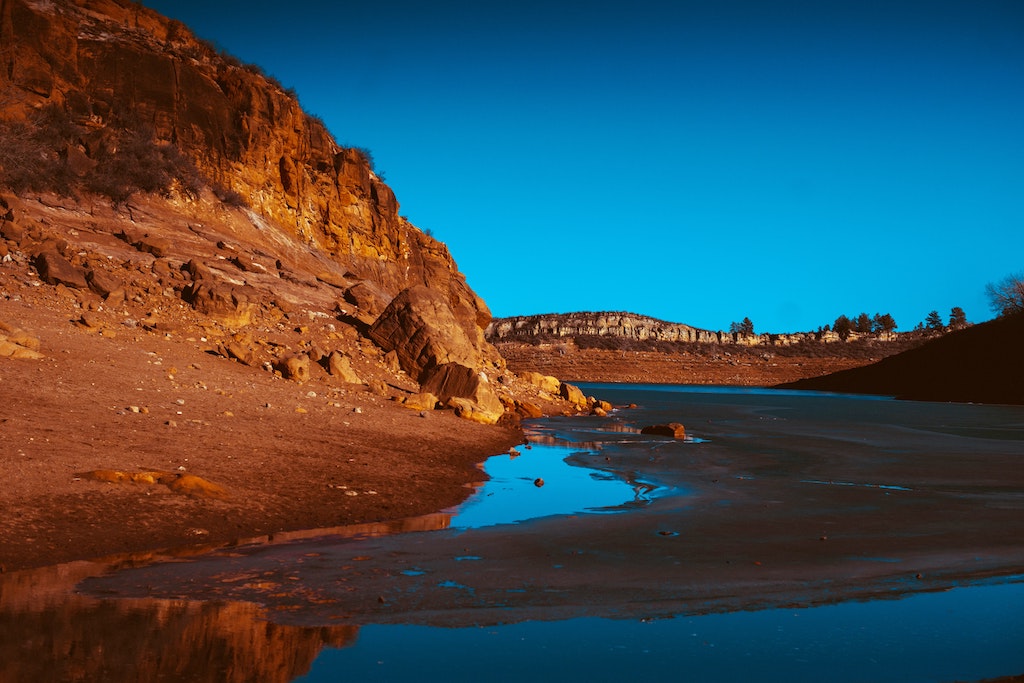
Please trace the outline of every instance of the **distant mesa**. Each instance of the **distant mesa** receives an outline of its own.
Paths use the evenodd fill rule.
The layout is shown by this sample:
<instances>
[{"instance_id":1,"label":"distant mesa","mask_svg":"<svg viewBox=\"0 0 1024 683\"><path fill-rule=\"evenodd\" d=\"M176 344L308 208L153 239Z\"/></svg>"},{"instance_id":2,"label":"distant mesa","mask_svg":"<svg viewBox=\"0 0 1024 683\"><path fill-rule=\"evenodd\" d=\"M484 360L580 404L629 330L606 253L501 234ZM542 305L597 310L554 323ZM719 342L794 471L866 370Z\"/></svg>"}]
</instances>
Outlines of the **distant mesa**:
<instances>
[{"instance_id":1,"label":"distant mesa","mask_svg":"<svg viewBox=\"0 0 1024 683\"><path fill-rule=\"evenodd\" d=\"M744 334L737 332L709 330L629 312L572 312L574 313L529 315L493 319L485 330L486 338L493 343L520 341L528 342L540 338L608 337L634 341L653 342L720 344L733 344L747 346L796 344L809 341L826 342L840 342L840 336L832 331L776 334Z\"/></svg>"}]
</instances>

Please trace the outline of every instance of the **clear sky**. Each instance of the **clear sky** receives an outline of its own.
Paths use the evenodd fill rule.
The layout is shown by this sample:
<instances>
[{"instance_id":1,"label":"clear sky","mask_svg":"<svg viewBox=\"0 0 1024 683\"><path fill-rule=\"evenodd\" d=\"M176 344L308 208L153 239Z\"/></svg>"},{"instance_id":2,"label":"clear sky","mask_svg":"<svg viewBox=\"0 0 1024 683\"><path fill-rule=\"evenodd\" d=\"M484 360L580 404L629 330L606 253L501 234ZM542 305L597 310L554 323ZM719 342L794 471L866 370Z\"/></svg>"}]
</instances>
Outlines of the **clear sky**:
<instances>
[{"instance_id":1,"label":"clear sky","mask_svg":"<svg viewBox=\"0 0 1024 683\"><path fill-rule=\"evenodd\" d=\"M305 109L322 117L340 144L368 147L410 221L447 243L460 268L497 316L591 310L625 310L715 330L750 316L758 332L803 331L832 323L839 314L892 313L902 331L912 328L934 309L947 319L952 306L962 306L973 323L991 318L983 293L984 284L1024 270L1024 0L830 0L436 1L327 2L143 0L146 5L178 19L244 61L256 63L297 92Z\"/></svg>"}]
</instances>

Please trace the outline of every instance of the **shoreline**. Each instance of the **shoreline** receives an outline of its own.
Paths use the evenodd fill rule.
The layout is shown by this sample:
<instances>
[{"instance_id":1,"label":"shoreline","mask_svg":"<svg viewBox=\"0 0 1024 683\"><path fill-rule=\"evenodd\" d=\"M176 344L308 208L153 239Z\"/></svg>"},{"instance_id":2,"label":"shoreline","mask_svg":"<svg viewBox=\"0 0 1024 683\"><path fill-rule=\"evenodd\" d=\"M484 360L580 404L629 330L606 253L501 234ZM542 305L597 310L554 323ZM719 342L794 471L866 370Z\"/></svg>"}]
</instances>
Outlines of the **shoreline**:
<instances>
[{"instance_id":1,"label":"shoreline","mask_svg":"<svg viewBox=\"0 0 1024 683\"><path fill-rule=\"evenodd\" d=\"M974 457L963 457L961 447L975 444L1001 473L1013 458L1004 446L964 435L965 441L947 445L948 435L918 426L976 409L969 406L916 405L899 407L843 398L841 406L811 406L806 414L791 413L793 402L729 401L721 403L690 402L686 409L702 442L659 440L608 428L607 418L552 418L531 441L561 438L576 464L626 480L643 479L677 491L621 513L544 516L512 524L435 532L428 542L395 534L357 543L327 536L288 547L262 547L212 554L188 563L163 563L87 582L84 590L99 595L174 597L186 594L206 601L240 600L264 605L274 621L305 625L403 623L445 626L611 614L655 618L681 613L717 612L892 597L978 583L1019 581L1022 549L1014 530L1022 526L1012 507L1019 480L974 474ZM832 421L836 407L853 414L907 456L880 456L874 444L849 441L860 428L837 429ZM778 408L800 423L781 444L776 421L764 418ZM932 453L932 467L923 473L912 466L920 453ZM436 589L439 578L472 589L456 593ZM772 455L761 453L760 442L776 439ZM819 447L822 437L854 451ZM984 411L995 422L1008 419L998 408ZM528 587L545 585L542 598ZM952 482L961 482L967 489L955 493ZM323 601L310 605L310 591Z\"/></svg>"},{"instance_id":2,"label":"shoreline","mask_svg":"<svg viewBox=\"0 0 1024 683\"><path fill-rule=\"evenodd\" d=\"M445 510L463 501L482 476L480 463L522 441L518 426L486 426L456 417L451 411L414 411L360 386L331 387L321 382L295 383L209 354L182 334L156 334L140 330L120 330L110 337L70 324L74 308L0 300L0 319L16 320L40 339L43 358L32 360L0 358L0 463L7 474L0 488L5 513L0 519L0 572L155 550L225 543L282 532L402 519ZM151 472L192 475L226 492L223 496L205 495L202 489L174 491L169 486L143 481L93 481L82 474L99 470L136 474Z\"/></svg>"}]
</instances>

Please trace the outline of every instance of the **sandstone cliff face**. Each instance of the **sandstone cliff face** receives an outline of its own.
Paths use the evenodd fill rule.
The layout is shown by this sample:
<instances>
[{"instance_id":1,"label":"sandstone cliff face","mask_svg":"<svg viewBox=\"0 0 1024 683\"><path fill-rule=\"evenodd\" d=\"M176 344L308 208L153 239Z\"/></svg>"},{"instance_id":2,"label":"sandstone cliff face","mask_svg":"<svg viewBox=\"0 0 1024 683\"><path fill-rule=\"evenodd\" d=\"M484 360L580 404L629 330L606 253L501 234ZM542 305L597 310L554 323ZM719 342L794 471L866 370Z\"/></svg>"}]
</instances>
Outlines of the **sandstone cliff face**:
<instances>
[{"instance_id":1,"label":"sandstone cliff face","mask_svg":"<svg viewBox=\"0 0 1024 683\"><path fill-rule=\"evenodd\" d=\"M744 335L721 331L711 331L679 323L672 323L645 316L622 312L579 312L564 314L549 314L492 319L485 332L487 339L494 343L506 341L529 341L534 338L549 337L567 338L580 337L615 337L627 340L643 341L730 344L748 346L771 345L787 345L810 341L827 342L839 342L841 338L835 332ZM852 334L850 340L857 339L858 335Z\"/></svg>"},{"instance_id":2,"label":"sandstone cliff face","mask_svg":"<svg viewBox=\"0 0 1024 683\"><path fill-rule=\"evenodd\" d=\"M75 152L88 155L111 122L130 114L138 125L152 130L157 140L176 144L214 184L239 193L260 216L293 238L325 253L351 279L372 281L392 296L412 285L424 285L446 293L455 308L468 305L485 325L490 312L463 280L444 245L430 238L399 215L395 194L374 173L360 150L340 148L319 120L304 113L294 95L252 67L220 55L180 24L128 0L7 0L0 5L0 60L0 111L7 120L49 103L61 106L92 133Z\"/></svg>"},{"instance_id":3,"label":"sandstone cliff face","mask_svg":"<svg viewBox=\"0 0 1024 683\"><path fill-rule=\"evenodd\" d=\"M4 0L0 5L0 124L9 142L19 137L12 130L52 132L58 141L42 148L0 155L0 189L17 189L11 168L39 155L72 180L59 187L44 170L44 186L22 185L38 193L52 191L69 197L54 204L10 196L12 209L5 203L0 236L26 255L47 284L96 293L106 299L144 301L140 288L178 298L238 337L221 345L220 354L252 366L274 367L285 376L305 382L308 372L290 370L340 351L337 337L295 350L277 343L273 353L261 353L245 328L264 326L258 336L305 310L313 319L332 318L359 335L342 335L331 322L329 336L363 336L381 313L392 311L388 336L372 336L385 351L397 351L399 366L419 382L422 370L396 342L415 334L426 347L446 350L432 364L458 361L483 377L499 375L505 362L483 336L490 310L467 284L445 246L402 218L394 192L376 175L365 151L340 147L318 118L303 113L294 95L257 68L221 54L181 25L129 0ZM75 196L77 191L100 192L84 180L131 143L157 152L189 172L156 189L140 184L120 199L115 192L106 193L126 215L104 222L93 200ZM119 261L132 271L136 252L147 255L145 267L158 282L135 287L103 286L103 266ZM406 303L436 312L427 323L388 305L404 293ZM323 362L333 376L345 359L337 355L335 363ZM358 342L348 352L375 357ZM376 380L382 394L398 380ZM130 249L112 248L107 236L114 236ZM129 275L119 272L113 279L127 283ZM168 201L156 207L156 192Z\"/></svg>"},{"instance_id":4,"label":"sandstone cliff face","mask_svg":"<svg viewBox=\"0 0 1024 683\"><path fill-rule=\"evenodd\" d=\"M636 340L719 343L723 334L692 327L684 324L670 323L652 318L629 313L589 312L513 317L495 320L488 326L486 334L491 340L513 340L545 335L560 337L591 336L613 336Z\"/></svg>"}]
</instances>

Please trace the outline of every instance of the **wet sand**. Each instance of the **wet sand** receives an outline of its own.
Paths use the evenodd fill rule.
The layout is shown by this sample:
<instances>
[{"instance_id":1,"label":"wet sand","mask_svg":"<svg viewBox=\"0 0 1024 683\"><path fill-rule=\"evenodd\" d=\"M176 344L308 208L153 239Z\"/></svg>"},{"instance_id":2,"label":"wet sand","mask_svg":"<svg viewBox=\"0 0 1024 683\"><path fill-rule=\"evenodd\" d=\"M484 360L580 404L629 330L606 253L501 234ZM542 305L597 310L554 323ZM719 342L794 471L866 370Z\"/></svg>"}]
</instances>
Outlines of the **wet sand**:
<instances>
[{"instance_id":1,"label":"wet sand","mask_svg":"<svg viewBox=\"0 0 1024 683\"><path fill-rule=\"evenodd\" d=\"M588 514L540 519L521 524L375 538L235 549L190 562L157 565L85 582L84 589L108 595L251 601L268 606L272 621L304 625L394 623L454 626L590 616L655 617L791 605L807 605L942 589L983 578L1018 575L1024 567L1024 414L1020 408L845 399L823 401L805 397L694 395L682 398L654 392L635 413L622 411L612 418L551 419L535 425L532 438L546 440L570 438L601 450L573 455L576 461L626 479L642 478L681 495L664 495L625 514ZM642 437L628 432L639 418L680 417L700 443ZM615 401L635 390L604 391Z\"/></svg>"}]
</instances>

